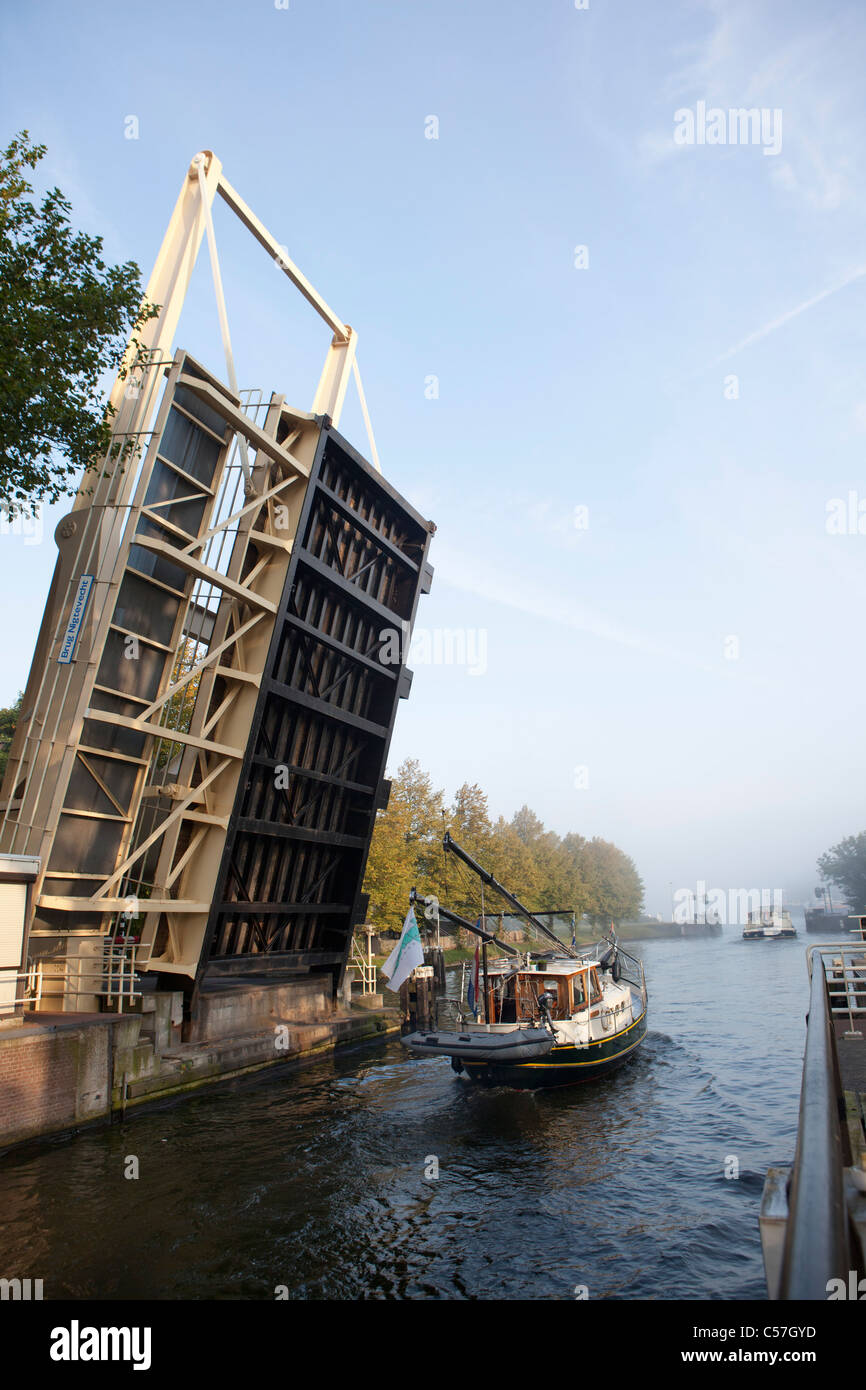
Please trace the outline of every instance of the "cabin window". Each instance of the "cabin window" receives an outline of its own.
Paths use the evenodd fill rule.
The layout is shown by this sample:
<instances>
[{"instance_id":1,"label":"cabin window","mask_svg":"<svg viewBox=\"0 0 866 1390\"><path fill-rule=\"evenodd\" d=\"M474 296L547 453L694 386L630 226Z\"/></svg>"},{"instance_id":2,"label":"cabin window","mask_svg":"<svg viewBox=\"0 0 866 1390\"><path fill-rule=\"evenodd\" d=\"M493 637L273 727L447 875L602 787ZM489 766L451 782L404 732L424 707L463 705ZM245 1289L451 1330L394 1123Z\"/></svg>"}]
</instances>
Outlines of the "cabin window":
<instances>
[{"instance_id":1,"label":"cabin window","mask_svg":"<svg viewBox=\"0 0 866 1390\"><path fill-rule=\"evenodd\" d=\"M543 992L546 987L544 979L537 973L519 975L517 983L517 1014L520 1021L530 1020L536 1022L540 1020L541 1015L537 1000L539 994Z\"/></svg>"},{"instance_id":2,"label":"cabin window","mask_svg":"<svg viewBox=\"0 0 866 1390\"><path fill-rule=\"evenodd\" d=\"M550 1008L551 1018L563 1020L567 1015L568 1000L567 985L566 981L560 977L543 977L541 983L544 991L550 992L554 997L554 1002Z\"/></svg>"},{"instance_id":3,"label":"cabin window","mask_svg":"<svg viewBox=\"0 0 866 1390\"><path fill-rule=\"evenodd\" d=\"M536 973L518 975L516 987L517 1020L522 1021L531 1020L538 1023L542 1017L537 1001L539 995L544 992L550 992L554 997L554 1001L550 1007L551 1018L561 1020L568 1017L568 990L567 979L560 977L546 977ZM504 1017L501 1021L511 1021Z\"/></svg>"},{"instance_id":4,"label":"cabin window","mask_svg":"<svg viewBox=\"0 0 866 1390\"><path fill-rule=\"evenodd\" d=\"M574 1011L586 1007L587 1002L586 993L586 972L582 971L571 977L573 1006Z\"/></svg>"},{"instance_id":5,"label":"cabin window","mask_svg":"<svg viewBox=\"0 0 866 1390\"><path fill-rule=\"evenodd\" d=\"M602 1001L602 991L599 982L597 970L593 968L589 971L590 989L590 1001L593 1005Z\"/></svg>"}]
</instances>

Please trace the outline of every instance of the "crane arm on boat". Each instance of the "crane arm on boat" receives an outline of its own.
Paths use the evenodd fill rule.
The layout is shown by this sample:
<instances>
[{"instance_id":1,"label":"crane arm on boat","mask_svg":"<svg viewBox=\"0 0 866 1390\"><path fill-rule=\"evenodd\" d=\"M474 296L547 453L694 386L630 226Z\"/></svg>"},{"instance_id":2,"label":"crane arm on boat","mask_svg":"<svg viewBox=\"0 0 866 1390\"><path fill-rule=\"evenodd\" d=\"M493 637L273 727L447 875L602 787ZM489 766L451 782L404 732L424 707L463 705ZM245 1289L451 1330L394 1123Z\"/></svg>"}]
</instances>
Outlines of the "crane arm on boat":
<instances>
[{"instance_id":1,"label":"crane arm on boat","mask_svg":"<svg viewBox=\"0 0 866 1390\"><path fill-rule=\"evenodd\" d=\"M561 941L560 938L527 909L490 873L481 866L451 837L450 833L446 831L443 841L443 849L456 855L463 863L480 877L482 881L496 891L521 915L531 922L538 932L552 941L562 953L574 959L581 958L578 950Z\"/></svg>"},{"instance_id":2,"label":"crane arm on boat","mask_svg":"<svg viewBox=\"0 0 866 1390\"><path fill-rule=\"evenodd\" d=\"M439 917L476 935L486 942L492 942L509 955L519 957L521 953L513 947L491 933L485 931L458 914L437 904L437 910ZM417 890L413 888L410 892L410 901L414 902L418 900ZM426 904L427 899L420 899Z\"/></svg>"}]
</instances>

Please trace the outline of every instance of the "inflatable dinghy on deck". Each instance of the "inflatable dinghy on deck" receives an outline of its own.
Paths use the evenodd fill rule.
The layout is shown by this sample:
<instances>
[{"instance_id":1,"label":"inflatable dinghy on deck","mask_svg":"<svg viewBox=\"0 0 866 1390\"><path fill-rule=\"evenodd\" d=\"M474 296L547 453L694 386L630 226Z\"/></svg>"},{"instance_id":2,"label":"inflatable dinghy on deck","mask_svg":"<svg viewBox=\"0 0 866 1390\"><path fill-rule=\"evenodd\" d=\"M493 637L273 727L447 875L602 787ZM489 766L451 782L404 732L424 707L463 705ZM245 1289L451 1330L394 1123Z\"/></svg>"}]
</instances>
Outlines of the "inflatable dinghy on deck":
<instances>
[{"instance_id":1,"label":"inflatable dinghy on deck","mask_svg":"<svg viewBox=\"0 0 866 1390\"><path fill-rule=\"evenodd\" d=\"M545 1028L533 1027L496 1032L484 1027L461 1032L439 1030L415 1032L402 1038L401 1042L414 1053L425 1056L445 1056L471 1062L498 1062L508 1063L539 1058L550 1052L554 1041L553 1035Z\"/></svg>"}]
</instances>

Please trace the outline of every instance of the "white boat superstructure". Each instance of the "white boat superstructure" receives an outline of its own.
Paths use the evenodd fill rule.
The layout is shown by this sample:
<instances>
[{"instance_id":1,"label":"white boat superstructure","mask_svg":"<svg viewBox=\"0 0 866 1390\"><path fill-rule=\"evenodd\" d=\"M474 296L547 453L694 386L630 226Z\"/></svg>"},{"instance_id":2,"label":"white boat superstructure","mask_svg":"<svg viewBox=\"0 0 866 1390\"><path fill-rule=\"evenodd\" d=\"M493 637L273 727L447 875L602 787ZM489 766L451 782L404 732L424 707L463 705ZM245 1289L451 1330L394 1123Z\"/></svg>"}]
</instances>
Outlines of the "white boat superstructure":
<instances>
[{"instance_id":1,"label":"white boat superstructure","mask_svg":"<svg viewBox=\"0 0 866 1390\"><path fill-rule=\"evenodd\" d=\"M747 924L742 931L743 939L787 939L796 938L797 934L789 912L784 909L771 907L749 912Z\"/></svg>"},{"instance_id":2,"label":"white boat superstructure","mask_svg":"<svg viewBox=\"0 0 866 1390\"><path fill-rule=\"evenodd\" d=\"M523 1019L541 1020L544 1013L550 1019L556 1042L582 1047L609 1037L632 1025L635 1017L632 991L630 985L613 978L613 963L588 952L582 961L567 960L493 961L489 968L491 1018L500 1024L514 1024Z\"/></svg>"}]
</instances>

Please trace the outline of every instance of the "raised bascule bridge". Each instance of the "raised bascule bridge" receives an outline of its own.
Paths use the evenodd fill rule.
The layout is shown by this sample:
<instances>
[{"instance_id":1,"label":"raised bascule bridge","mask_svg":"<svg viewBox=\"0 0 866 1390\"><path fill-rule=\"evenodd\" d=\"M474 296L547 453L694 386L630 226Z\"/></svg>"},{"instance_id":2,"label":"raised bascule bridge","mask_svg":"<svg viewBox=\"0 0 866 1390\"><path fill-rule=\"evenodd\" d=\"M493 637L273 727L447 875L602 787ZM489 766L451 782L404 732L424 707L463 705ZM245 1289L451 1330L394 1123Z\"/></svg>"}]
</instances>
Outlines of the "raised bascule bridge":
<instances>
[{"instance_id":1,"label":"raised bascule bridge","mask_svg":"<svg viewBox=\"0 0 866 1390\"><path fill-rule=\"evenodd\" d=\"M412 676L403 664L420 595L430 588L429 545L434 528L384 479L379 467L356 357L357 333L338 318L223 176L220 161L204 151L189 168L145 295L160 311L132 341L110 400L115 409L112 445L102 464L87 473L70 512L57 527L58 558L3 784L0 869L30 868L18 1008L68 1014L134 1010L154 991L183 997L186 1039L202 1036L201 1015L215 996L247 982L302 990L312 982L330 1004L340 991L355 926L364 922L363 876L377 810L387 804L386 760L399 699L408 696ZM330 329L326 360L310 410L237 386L211 211L218 194ZM174 345L179 315L200 246L206 235L222 334L226 380ZM351 377L357 388L372 464L336 429Z\"/></svg>"}]
</instances>

